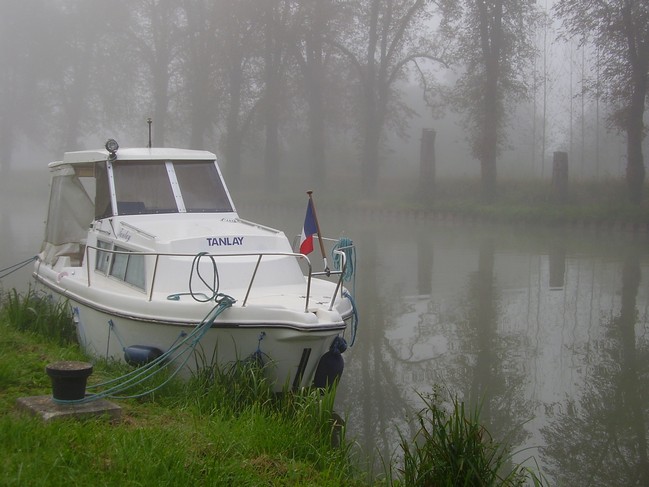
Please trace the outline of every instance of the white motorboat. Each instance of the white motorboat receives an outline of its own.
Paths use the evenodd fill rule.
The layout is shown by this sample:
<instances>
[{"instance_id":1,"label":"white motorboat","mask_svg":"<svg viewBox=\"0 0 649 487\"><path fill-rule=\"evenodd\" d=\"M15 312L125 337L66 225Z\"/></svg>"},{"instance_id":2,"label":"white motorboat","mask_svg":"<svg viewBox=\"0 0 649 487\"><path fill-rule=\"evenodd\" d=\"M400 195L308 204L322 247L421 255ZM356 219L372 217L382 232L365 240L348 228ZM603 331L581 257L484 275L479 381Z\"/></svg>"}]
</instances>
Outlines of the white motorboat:
<instances>
[{"instance_id":1,"label":"white motorboat","mask_svg":"<svg viewBox=\"0 0 649 487\"><path fill-rule=\"evenodd\" d=\"M63 160L50 163L51 187L45 239L34 268L35 280L70 303L81 344L91 356L143 364L166 353L200 326L206 328L194 345L192 360L184 360L183 367L194 369L215 364L221 366L252 357L262 358L276 390L312 386L315 376L330 379L342 372L341 354L350 335L355 312L353 300L342 280L347 273L354 244L329 241L336 270L315 271L307 255L294 250L283 232L239 218L213 153L205 151L155 148L120 148L111 138L104 149L64 153ZM232 298L224 309L214 312L224 294Z\"/></svg>"}]
</instances>

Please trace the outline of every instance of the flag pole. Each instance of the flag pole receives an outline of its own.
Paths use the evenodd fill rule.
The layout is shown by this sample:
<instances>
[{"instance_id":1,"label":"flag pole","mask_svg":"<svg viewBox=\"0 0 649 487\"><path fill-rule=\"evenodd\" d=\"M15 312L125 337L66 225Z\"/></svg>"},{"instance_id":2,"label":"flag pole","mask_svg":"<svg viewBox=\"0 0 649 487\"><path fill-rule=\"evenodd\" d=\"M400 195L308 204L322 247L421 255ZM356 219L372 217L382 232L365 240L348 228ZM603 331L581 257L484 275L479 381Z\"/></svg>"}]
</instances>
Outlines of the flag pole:
<instances>
[{"instance_id":1,"label":"flag pole","mask_svg":"<svg viewBox=\"0 0 649 487\"><path fill-rule=\"evenodd\" d=\"M322 237L316 211L314 202L312 196L313 191L309 190L307 192L310 202L316 226L317 233L321 251L322 256L324 263L325 271L329 276L330 270L328 265Z\"/></svg>"}]
</instances>

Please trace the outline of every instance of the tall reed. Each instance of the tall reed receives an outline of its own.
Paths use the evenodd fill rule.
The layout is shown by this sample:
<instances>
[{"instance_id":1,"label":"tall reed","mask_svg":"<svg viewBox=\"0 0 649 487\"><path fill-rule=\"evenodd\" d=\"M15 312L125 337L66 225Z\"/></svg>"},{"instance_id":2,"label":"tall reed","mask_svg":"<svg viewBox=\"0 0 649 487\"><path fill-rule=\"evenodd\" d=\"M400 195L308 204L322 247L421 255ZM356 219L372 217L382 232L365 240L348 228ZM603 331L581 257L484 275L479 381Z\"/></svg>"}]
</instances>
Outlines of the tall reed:
<instances>
[{"instance_id":1,"label":"tall reed","mask_svg":"<svg viewBox=\"0 0 649 487\"><path fill-rule=\"evenodd\" d=\"M53 340L61 345L71 344L77 341L75 325L67 302L57 301L30 288L24 295L13 289L2 296L1 301L0 318L20 331L32 332Z\"/></svg>"},{"instance_id":2,"label":"tall reed","mask_svg":"<svg viewBox=\"0 0 649 487\"><path fill-rule=\"evenodd\" d=\"M425 406L416 416L418 430L412 443L401 435L400 446L403 453L403 463L391 485L414 487L420 486L455 487L511 486L542 485L542 476L521 465L510 466L512 462L511 454L507 446L494 440L489 433L479 422L479 409L467 414L464 403L453 398L451 412L438 405L433 397L421 396ZM388 477L393 478L392 471Z\"/></svg>"}]
</instances>

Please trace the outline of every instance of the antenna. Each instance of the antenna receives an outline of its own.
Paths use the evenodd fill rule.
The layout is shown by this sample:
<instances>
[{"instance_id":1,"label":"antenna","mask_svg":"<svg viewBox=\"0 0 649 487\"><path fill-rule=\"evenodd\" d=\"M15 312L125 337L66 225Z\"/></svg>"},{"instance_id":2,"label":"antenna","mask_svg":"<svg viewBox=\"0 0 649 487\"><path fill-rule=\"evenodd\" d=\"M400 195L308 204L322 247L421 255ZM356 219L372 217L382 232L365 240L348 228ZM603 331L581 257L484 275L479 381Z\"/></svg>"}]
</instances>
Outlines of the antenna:
<instances>
[{"instance_id":1,"label":"antenna","mask_svg":"<svg viewBox=\"0 0 649 487\"><path fill-rule=\"evenodd\" d=\"M152 132L152 120L150 117L147 119L148 129L148 148L151 148L152 146L152 140L151 136Z\"/></svg>"}]
</instances>

